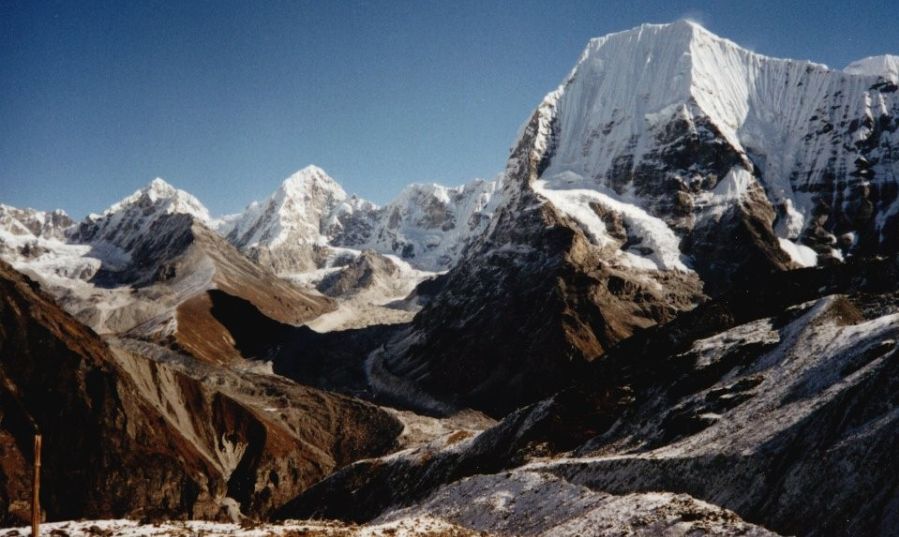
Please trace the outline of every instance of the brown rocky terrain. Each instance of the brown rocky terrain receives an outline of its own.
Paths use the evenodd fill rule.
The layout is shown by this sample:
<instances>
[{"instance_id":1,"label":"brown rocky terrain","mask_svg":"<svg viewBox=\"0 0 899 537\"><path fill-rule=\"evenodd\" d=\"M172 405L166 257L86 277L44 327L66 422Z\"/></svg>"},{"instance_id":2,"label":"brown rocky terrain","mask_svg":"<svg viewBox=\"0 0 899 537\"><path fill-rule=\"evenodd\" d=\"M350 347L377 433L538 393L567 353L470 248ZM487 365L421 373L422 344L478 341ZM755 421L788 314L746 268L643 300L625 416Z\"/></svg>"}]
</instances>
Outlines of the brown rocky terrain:
<instances>
[{"instance_id":1,"label":"brown rocky terrain","mask_svg":"<svg viewBox=\"0 0 899 537\"><path fill-rule=\"evenodd\" d=\"M222 510L262 516L333 470L358 458L381 454L390 449L402 428L396 419L368 404L300 386L286 380L224 368L136 340L112 340L113 347L53 303L35 284L3 263L1 267L0 373L3 378L2 464L4 478L0 504L4 523L20 520L25 513L21 501L30 479L32 422L44 436L42 501L48 520L131 516L218 517Z\"/></svg>"}]
</instances>

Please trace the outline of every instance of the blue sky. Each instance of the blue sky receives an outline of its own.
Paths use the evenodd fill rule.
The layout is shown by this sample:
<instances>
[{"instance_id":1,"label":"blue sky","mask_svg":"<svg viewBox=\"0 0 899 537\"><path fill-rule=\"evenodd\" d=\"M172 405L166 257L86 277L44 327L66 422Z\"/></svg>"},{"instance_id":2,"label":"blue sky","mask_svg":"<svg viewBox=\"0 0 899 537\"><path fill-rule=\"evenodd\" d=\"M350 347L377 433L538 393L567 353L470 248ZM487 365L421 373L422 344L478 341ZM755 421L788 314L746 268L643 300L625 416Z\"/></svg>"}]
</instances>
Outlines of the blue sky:
<instances>
[{"instance_id":1,"label":"blue sky","mask_svg":"<svg viewBox=\"0 0 899 537\"><path fill-rule=\"evenodd\" d=\"M650 22L694 18L716 33L764 54L818 61L838 68L863 56L899 52L899 10L894 0L793 2L773 1L520 1L195 1L63 2L3 0L0 11L0 202L43 209L62 208L77 217L102 209L159 176L199 197L216 215L240 210L249 201L265 197L290 173L312 162L323 167L349 191L383 204L411 181L459 184L475 177L491 177L500 171L518 129L545 93L554 89L573 66L588 38Z\"/></svg>"}]
</instances>

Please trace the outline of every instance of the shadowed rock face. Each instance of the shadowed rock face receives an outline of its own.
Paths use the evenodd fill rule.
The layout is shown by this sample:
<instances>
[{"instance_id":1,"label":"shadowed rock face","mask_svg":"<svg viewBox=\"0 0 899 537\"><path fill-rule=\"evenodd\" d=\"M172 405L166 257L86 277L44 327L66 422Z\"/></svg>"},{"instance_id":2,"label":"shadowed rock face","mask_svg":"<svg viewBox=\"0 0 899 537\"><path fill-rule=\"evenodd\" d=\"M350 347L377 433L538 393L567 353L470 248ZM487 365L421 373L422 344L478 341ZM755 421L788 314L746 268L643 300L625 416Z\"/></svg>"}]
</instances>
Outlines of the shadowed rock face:
<instances>
[{"instance_id":1,"label":"shadowed rock face","mask_svg":"<svg viewBox=\"0 0 899 537\"><path fill-rule=\"evenodd\" d=\"M425 446L386 460L376 459L357 463L337 472L276 512L276 518L316 517L333 518L362 522L373 519L389 508L416 503L441 486L475 474L490 474L521 465L534 455L555 453L574 448L611 424L615 418L615 414L627 398L626 393L610 392L599 393L565 392L548 400L513 413L496 426L473 438L462 437L445 450L432 446Z\"/></svg>"},{"instance_id":2,"label":"shadowed rock face","mask_svg":"<svg viewBox=\"0 0 899 537\"><path fill-rule=\"evenodd\" d=\"M390 260L372 251L365 251L351 262L342 270L326 277L318 284L317 289L328 296L343 296L355 292L363 291L373 286L378 278L389 278L395 276L399 271L396 265Z\"/></svg>"},{"instance_id":3,"label":"shadowed rock face","mask_svg":"<svg viewBox=\"0 0 899 537\"><path fill-rule=\"evenodd\" d=\"M625 384L632 390L633 404L614 427L581 446L571 458L546 465L549 470L576 483L614 493L653 490L681 491L737 512L747 520L789 535L892 535L898 521L895 506L899 498L899 470L894 454L899 443L896 417L898 377L896 343L899 332L899 295L896 284L899 264L893 259L782 274L769 283L729 294L614 350L597 368L594 385Z\"/></svg>"},{"instance_id":4,"label":"shadowed rock face","mask_svg":"<svg viewBox=\"0 0 899 537\"><path fill-rule=\"evenodd\" d=\"M173 352L147 342L113 338L112 347L41 294L32 282L5 264L0 265L0 392L2 396L0 518L4 524L22 520L28 509L21 504L30 481L32 422L44 437L42 502L49 519L158 516L169 518L218 516L225 497L236 499L245 514L263 516L332 471L359 458L382 454L392 448L402 427L393 417L368 404L300 386L281 378L234 370Z\"/></svg>"}]
</instances>

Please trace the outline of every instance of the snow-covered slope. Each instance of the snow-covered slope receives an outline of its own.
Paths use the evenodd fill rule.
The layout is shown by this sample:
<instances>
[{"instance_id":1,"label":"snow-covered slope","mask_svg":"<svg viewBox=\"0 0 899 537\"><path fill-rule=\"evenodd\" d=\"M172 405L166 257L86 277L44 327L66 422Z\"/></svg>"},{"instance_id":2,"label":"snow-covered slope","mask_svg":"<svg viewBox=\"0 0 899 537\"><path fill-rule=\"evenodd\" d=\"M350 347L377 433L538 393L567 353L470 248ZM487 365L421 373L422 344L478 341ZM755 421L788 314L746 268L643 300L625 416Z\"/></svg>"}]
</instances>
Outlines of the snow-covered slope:
<instances>
[{"instance_id":1,"label":"snow-covered slope","mask_svg":"<svg viewBox=\"0 0 899 537\"><path fill-rule=\"evenodd\" d=\"M265 201L251 203L241 215L228 218L219 230L233 244L259 261L270 266L278 273L305 272L319 267L314 258L316 250L327 245L328 239L340 226L335 213L350 213L366 207L363 201L348 197L339 184L318 167L308 166L284 180L277 190Z\"/></svg>"},{"instance_id":2,"label":"snow-covered slope","mask_svg":"<svg viewBox=\"0 0 899 537\"><path fill-rule=\"evenodd\" d=\"M44 212L28 208L22 209L0 204L0 256L13 263L34 262L40 258L46 272L60 272L67 275L78 273L83 270L91 270L83 263L77 263L77 266L66 266L65 258L79 258L87 249L83 247L70 246L65 243L66 234L74 225L73 220L63 211Z\"/></svg>"},{"instance_id":3,"label":"snow-covered slope","mask_svg":"<svg viewBox=\"0 0 899 537\"><path fill-rule=\"evenodd\" d=\"M93 277L103 263L107 269L119 269L129 264L131 254L137 244L153 233L159 234L165 231L153 227L161 220L172 214L184 214L207 226L216 225L206 208L193 196L168 184L158 177L141 189L111 206L100 214L91 214L77 224L62 211L45 212L0 205L0 252L6 260L21 270L31 270L47 278L72 278L86 280Z\"/></svg>"},{"instance_id":4,"label":"snow-covered slope","mask_svg":"<svg viewBox=\"0 0 899 537\"><path fill-rule=\"evenodd\" d=\"M66 230L74 224L73 220L63 211L57 210L49 212L35 210L29 208L21 209L6 205L0 203L0 232L18 236L29 236L45 238L64 239Z\"/></svg>"},{"instance_id":5,"label":"snow-covered slope","mask_svg":"<svg viewBox=\"0 0 899 537\"><path fill-rule=\"evenodd\" d=\"M371 249L382 253L397 255L419 269L435 272L446 270L454 265L469 242L484 232L495 208L497 181L475 180L463 186L452 188L434 184L413 184L405 188L398 197L373 215L371 230L364 238L348 236L341 234L335 238L336 243L352 247Z\"/></svg>"}]
</instances>

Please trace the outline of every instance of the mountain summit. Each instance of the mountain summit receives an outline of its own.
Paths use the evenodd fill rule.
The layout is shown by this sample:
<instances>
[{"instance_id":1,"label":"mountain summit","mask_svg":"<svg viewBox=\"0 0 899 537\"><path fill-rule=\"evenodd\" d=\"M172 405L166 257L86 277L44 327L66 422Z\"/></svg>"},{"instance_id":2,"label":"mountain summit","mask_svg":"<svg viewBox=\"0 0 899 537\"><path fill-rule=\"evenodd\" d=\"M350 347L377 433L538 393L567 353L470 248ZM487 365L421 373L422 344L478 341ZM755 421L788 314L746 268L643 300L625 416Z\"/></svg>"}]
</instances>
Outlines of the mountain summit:
<instances>
[{"instance_id":1,"label":"mountain summit","mask_svg":"<svg viewBox=\"0 0 899 537\"><path fill-rule=\"evenodd\" d=\"M74 241L105 243L127 251L147 235L154 224L161 218L167 215L178 214L188 215L205 225L211 225L212 220L207 209L197 198L183 190L179 190L160 178L156 178L146 186L111 206L101 214L91 214L81 223L73 233Z\"/></svg>"},{"instance_id":2,"label":"mountain summit","mask_svg":"<svg viewBox=\"0 0 899 537\"><path fill-rule=\"evenodd\" d=\"M731 174L730 184L739 190L758 182L777 214L777 238L810 247L826 259L857 253L868 254L897 245L897 162L889 151L896 130L898 94L887 84L879 84L872 71L889 71L890 60L869 60L841 72L819 64L763 57L717 36L694 23L683 21L666 25L648 25L590 41L578 64L561 88L547 97L541 107L551 127L540 142L551 161L541 174L548 188L585 181L610 190L620 197L633 197L676 228L692 226L703 205L716 204L720 197L714 188L696 188L696 183L713 172L719 181ZM679 151L673 144L680 141L698 142L711 150L705 153ZM678 197L656 195L662 190L673 190ZM847 184L839 184L838 177L855 177ZM667 210L658 205L678 201ZM821 222L821 212L828 213L826 222Z\"/></svg>"}]
</instances>

